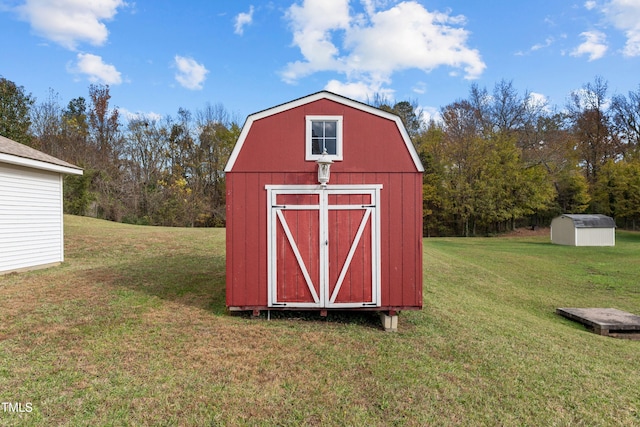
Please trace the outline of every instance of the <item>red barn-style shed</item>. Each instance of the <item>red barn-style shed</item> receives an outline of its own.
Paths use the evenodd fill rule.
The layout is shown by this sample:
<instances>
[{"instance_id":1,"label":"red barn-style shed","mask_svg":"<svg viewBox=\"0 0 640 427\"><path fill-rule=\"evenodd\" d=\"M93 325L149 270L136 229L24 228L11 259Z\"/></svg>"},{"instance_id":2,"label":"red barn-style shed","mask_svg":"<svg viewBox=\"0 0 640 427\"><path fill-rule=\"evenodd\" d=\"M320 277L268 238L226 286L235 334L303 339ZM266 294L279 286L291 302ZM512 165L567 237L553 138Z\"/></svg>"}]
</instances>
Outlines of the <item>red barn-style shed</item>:
<instances>
[{"instance_id":1,"label":"red barn-style shed","mask_svg":"<svg viewBox=\"0 0 640 427\"><path fill-rule=\"evenodd\" d=\"M354 309L387 312L392 316L399 310L420 309L422 304L422 164L399 117L395 115L327 91L323 91L250 115L247 119L225 169L226 177L227 240L226 257L226 301L230 310L270 310L283 309L320 311ZM321 185L318 180L318 159L331 159L329 183Z\"/></svg>"}]
</instances>

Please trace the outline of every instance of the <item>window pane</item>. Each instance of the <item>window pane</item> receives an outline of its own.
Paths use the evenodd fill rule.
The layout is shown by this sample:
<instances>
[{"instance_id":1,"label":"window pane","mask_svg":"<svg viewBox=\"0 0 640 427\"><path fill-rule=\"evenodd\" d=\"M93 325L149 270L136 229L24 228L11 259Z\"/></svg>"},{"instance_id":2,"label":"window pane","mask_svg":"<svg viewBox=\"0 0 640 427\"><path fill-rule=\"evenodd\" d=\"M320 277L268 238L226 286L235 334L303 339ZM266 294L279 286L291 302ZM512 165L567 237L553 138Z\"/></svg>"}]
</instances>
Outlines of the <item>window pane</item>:
<instances>
[{"instance_id":1,"label":"window pane","mask_svg":"<svg viewBox=\"0 0 640 427\"><path fill-rule=\"evenodd\" d=\"M336 143L337 139L335 138L326 138L325 141L325 146L327 153L333 155L337 154L336 147Z\"/></svg>"},{"instance_id":2,"label":"window pane","mask_svg":"<svg viewBox=\"0 0 640 427\"><path fill-rule=\"evenodd\" d=\"M324 122L319 121L316 121L312 122L312 137L320 137L324 136L323 127Z\"/></svg>"},{"instance_id":3,"label":"window pane","mask_svg":"<svg viewBox=\"0 0 640 427\"><path fill-rule=\"evenodd\" d=\"M336 127L337 123L334 121L326 121L325 123L324 121L325 127L325 132L324 136L326 137L330 137L334 138L337 136L336 131Z\"/></svg>"},{"instance_id":4,"label":"window pane","mask_svg":"<svg viewBox=\"0 0 640 427\"><path fill-rule=\"evenodd\" d=\"M312 138L312 154L317 155L318 155L322 154L321 141L321 139L317 138Z\"/></svg>"}]
</instances>

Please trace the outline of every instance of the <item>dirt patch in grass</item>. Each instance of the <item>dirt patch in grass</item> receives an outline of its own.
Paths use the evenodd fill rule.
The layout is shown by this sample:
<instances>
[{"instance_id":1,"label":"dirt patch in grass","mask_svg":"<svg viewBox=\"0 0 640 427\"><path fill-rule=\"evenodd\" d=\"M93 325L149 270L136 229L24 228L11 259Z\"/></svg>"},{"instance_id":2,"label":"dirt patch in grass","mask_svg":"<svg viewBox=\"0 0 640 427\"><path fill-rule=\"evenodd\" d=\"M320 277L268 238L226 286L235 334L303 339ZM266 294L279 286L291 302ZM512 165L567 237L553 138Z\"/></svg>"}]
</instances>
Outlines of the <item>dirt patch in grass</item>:
<instances>
[{"instance_id":1,"label":"dirt patch in grass","mask_svg":"<svg viewBox=\"0 0 640 427\"><path fill-rule=\"evenodd\" d=\"M500 235L500 237L514 238L523 237L550 237L550 227L522 227L509 232Z\"/></svg>"}]
</instances>

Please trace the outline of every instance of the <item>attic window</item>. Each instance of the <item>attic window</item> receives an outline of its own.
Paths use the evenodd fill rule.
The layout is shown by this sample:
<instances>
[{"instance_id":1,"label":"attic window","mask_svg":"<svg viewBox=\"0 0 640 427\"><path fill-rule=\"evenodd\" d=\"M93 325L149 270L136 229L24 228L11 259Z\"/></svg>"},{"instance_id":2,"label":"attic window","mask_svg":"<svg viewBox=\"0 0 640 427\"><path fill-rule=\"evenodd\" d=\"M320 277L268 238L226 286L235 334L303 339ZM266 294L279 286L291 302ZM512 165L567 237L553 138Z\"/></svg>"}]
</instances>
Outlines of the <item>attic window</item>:
<instances>
[{"instance_id":1,"label":"attic window","mask_svg":"<svg viewBox=\"0 0 640 427\"><path fill-rule=\"evenodd\" d=\"M305 159L309 161L316 161L321 155L325 149L331 160L342 160L342 116L306 116L306 155Z\"/></svg>"}]
</instances>

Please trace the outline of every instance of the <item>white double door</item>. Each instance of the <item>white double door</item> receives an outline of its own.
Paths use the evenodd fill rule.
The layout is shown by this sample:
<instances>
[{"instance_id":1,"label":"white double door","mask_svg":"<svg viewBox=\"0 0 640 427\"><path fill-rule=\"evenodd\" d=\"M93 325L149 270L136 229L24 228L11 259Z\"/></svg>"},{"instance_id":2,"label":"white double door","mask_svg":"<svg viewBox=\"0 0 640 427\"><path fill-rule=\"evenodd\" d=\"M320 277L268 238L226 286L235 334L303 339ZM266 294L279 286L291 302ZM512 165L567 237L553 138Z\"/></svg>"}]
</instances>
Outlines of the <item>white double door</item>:
<instances>
[{"instance_id":1,"label":"white double door","mask_svg":"<svg viewBox=\"0 0 640 427\"><path fill-rule=\"evenodd\" d=\"M380 224L379 205L381 185L329 185L325 187L297 185L267 185L268 218L268 298L270 307L311 308L348 308L380 305Z\"/></svg>"}]
</instances>

